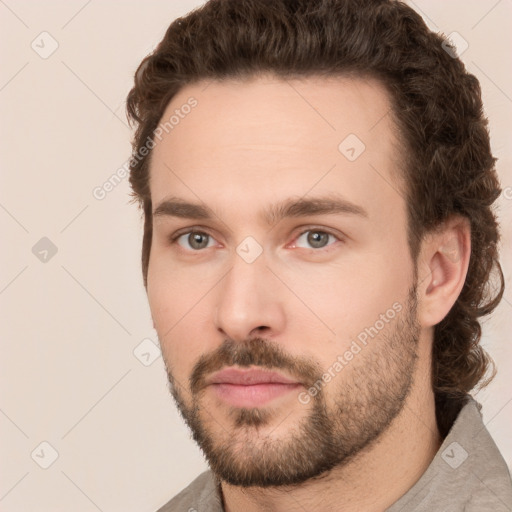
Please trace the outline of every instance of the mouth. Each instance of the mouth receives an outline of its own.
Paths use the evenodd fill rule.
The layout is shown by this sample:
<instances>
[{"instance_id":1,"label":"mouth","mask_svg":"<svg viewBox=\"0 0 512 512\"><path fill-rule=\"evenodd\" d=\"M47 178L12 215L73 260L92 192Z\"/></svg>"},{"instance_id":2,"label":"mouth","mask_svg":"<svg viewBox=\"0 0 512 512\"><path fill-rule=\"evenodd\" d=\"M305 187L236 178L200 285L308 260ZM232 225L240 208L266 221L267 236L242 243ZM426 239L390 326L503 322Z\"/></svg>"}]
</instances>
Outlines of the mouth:
<instances>
[{"instance_id":1,"label":"mouth","mask_svg":"<svg viewBox=\"0 0 512 512\"><path fill-rule=\"evenodd\" d=\"M230 367L222 370L211 375L207 381L208 387L222 400L236 407L245 407L252 408L262 406L301 387L301 383L280 373L261 369L239 369Z\"/></svg>"}]
</instances>

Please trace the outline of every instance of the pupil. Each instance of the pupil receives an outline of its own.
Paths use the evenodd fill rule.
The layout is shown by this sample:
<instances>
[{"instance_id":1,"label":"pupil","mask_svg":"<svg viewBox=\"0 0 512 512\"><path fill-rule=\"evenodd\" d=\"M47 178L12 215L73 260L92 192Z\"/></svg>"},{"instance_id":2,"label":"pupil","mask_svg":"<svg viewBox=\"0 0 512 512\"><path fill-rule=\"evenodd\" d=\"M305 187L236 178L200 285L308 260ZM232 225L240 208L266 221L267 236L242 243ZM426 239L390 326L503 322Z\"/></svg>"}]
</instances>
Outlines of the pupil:
<instances>
[{"instance_id":1,"label":"pupil","mask_svg":"<svg viewBox=\"0 0 512 512\"><path fill-rule=\"evenodd\" d=\"M308 243L314 247L319 247L323 246L322 241L326 242L328 238L328 234L327 233L315 232L311 232L309 236L308 237Z\"/></svg>"},{"instance_id":2,"label":"pupil","mask_svg":"<svg viewBox=\"0 0 512 512\"><path fill-rule=\"evenodd\" d=\"M207 235L199 233L194 233L189 236L189 241L191 246L197 248L204 248L207 244L208 243L205 244L206 239Z\"/></svg>"}]
</instances>

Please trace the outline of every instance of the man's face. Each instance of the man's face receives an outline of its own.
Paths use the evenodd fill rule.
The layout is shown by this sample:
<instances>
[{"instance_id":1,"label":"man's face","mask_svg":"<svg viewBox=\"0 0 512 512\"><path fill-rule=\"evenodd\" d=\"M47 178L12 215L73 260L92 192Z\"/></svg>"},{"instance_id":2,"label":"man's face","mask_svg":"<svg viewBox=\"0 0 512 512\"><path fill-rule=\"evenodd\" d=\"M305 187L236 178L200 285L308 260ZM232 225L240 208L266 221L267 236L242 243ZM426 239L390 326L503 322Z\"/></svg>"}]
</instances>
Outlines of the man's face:
<instances>
[{"instance_id":1,"label":"man's face","mask_svg":"<svg viewBox=\"0 0 512 512\"><path fill-rule=\"evenodd\" d=\"M401 156L394 136L387 95L377 82L344 78L285 81L268 77L246 82L202 83L188 86L172 99L162 119L163 124L174 114L173 128L156 144L151 160L150 187L154 213L147 291L174 398L214 471L223 479L235 485L275 485L300 483L346 461L380 436L402 409L413 379L420 329L417 322L414 268L408 248L406 208L395 176ZM183 107L191 96L198 102L193 109ZM203 207L202 213L181 203L193 203ZM336 208L325 200L339 201Z\"/></svg>"}]
</instances>

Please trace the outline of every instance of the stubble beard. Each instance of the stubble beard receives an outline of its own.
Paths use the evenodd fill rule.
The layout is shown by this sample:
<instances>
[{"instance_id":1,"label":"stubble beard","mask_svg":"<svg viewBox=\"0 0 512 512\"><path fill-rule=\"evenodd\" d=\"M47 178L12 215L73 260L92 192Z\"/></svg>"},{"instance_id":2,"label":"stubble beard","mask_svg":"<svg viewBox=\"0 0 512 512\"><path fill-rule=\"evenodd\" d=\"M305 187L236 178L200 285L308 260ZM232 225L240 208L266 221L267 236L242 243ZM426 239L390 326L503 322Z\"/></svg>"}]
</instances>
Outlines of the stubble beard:
<instances>
[{"instance_id":1,"label":"stubble beard","mask_svg":"<svg viewBox=\"0 0 512 512\"><path fill-rule=\"evenodd\" d=\"M216 476L231 485L267 487L296 485L324 474L335 467L346 465L362 450L376 442L403 408L412 385L417 357L417 348L420 330L416 315L416 283L410 290L407 303L401 312L386 329L368 343L347 367L311 399L309 410L297 400L297 407L304 407L306 411L302 419L289 426L286 437L272 436L272 432L285 424L287 416L271 408L230 408L227 419L217 420L204 395L205 376L225 366L259 366L277 371L284 370L308 386L321 381L323 372L318 365L309 360L292 357L284 353L278 344L259 338L237 343L228 339L212 353L201 357L195 366L190 379L190 386L187 390L177 383L168 367L167 371L171 393L182 416ZM328 406L325 397L326 392L333 393L332 406ZM184 395L192 398L187 404Z\"/></svg>"}]
</instances>

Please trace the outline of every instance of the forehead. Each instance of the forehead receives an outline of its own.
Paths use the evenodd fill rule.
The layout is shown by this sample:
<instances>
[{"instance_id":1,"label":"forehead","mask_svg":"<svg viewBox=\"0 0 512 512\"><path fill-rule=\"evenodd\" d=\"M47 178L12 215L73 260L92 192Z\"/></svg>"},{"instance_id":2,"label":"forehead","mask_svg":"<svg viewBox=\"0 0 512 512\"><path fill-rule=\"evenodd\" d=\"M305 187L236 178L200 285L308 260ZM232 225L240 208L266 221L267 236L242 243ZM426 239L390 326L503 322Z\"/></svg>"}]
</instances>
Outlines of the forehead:
<instances>
[{"instance_id":1,"label":"forehead","mask_svg":"<svg viewBox=\"0 0 512 512\"><path fill-rule=\"evenodd\" d=\"M374 209L385 208L386 202L399 203L403 201L394 174L400 163L400 151L391 114L389 98L385 88L375 80L334 77L328 78L314 77L286 80L267 75L247 80L204 81L186 86L169 103L160 123L163 128L152 154L150 169L150 189L154 206L168 195L195 202L204 202L213 207L229 204L245 209L250 205L265 203L295 195L301 197L311 192L337 192L351 200L374 204Z\"/></svg>"}]
</instances>

